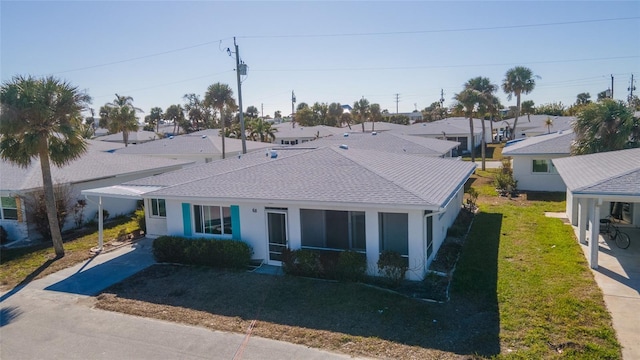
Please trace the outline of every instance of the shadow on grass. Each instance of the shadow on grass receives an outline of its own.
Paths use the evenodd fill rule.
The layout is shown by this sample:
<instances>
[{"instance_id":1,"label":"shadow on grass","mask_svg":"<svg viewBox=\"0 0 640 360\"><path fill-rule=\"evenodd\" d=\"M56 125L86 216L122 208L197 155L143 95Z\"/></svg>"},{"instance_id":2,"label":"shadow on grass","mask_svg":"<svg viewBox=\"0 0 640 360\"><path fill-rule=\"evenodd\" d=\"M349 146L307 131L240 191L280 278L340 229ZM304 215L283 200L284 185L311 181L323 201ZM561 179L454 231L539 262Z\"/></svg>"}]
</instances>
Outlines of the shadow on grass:
<instances>
[{"instance_id":1,"label":"shadow on grass","mask_svg":"<svg viewBox=\"0 0 640 360\"><path fill-rule=\"evenodd\" d=\"M61 258L56 257L56 258L48 260L23 279L23 280L9 291L0 297L0 303L12 296L18 292L34 279L41 273L57 260Z\"/></svg>"},{"instance_id":2,"label":"shadow on grass","mask_svg":"<svg viewBox=\"0 0 640 360\"><path fill-rule=\"evenodd\" d=\"M556 202L561 202L566 200L566 192L543 192L529 191L525 191L526 196L527 200L532 201Z\"/></svg>"},{"instance_id":3,"label":"shadow on grass","mask_svg":"<svg viewBox=\"0 0 640 360\"><path fill-rule=\"evenodd\" d=\"M467 305L473 308L473 313L470 318L466 319L464 325L468 329L469 337L465 353L472 352L485 356L492 356L500 353L500 343L499 336L500 328L499 311L497 298L498 262L499 243L502 224L502 214L481 212L477 214L461 254L452 283L452 301Z\"/></svg>"}]
</instances>

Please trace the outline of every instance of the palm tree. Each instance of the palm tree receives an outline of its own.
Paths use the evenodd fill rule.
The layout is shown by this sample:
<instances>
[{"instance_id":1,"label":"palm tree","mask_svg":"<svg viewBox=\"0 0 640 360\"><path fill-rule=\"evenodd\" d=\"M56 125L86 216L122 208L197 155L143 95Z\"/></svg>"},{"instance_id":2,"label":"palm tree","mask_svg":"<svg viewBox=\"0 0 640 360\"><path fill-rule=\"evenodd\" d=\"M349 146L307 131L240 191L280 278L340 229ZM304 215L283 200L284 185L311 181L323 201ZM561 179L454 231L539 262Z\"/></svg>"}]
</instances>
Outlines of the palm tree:
<instances>
[{"instance_id":1,"label":"palm tree","mask_svg":"<svg viewBox=\"0 0 640 360\"><path fill-rule=\"evenodd\" d=\"M87 145L80 132L82 121L81 111L90 103L90 97L70 84L52 77L38 79L31 77L18 76L1 86L0 93L1 110L0 115L0 155L3 159L23 167L29 167L33 158L38 157L40 161L47 216L56 257L61 257L65 255L58 219L51 170L51 163L59 167L63 166L76 159L86 152Z\"/></svg>"},{"instance_id":2,"label":"palm tree","mask_svg":"<svg viewBox=\"0 0 640 360\"><path fill-rule=\"evenodd\" d=\"M156 128L156 133L159 133L159 125L161 120L163 120L163 116L164 116L162 108L158 107L155 107L151 108L150 113L148 117L150 124L153 125L155 124Z\"/></svg>"},{"instance_id":3,"label":"palm tree","mask_svg":"<svg viewBox=\"0 0 640 360\"><path fill-rule=\"evenodd\" d=\"M638 119L633 117L633 111L622 102L611 99L605 99L598 102L586 104L583 109L578 115L573 127L576 138L572 144L570 152L574 155L579 155L618 150L640 146L640 140L638 137L638 130L640 126Z\"/></svg>"},{"instance_id":4,"label":"palm tree","mask_svg":"<svg viewBox=\"0 0 640 360\"><path fill-rule=\"evenodd\" d=\"M475 143L474 130L473 117L476 106L479 103L482 96L480 92L474 89L467 88L462 91L454 96L454 98L458 103L455 108L460 110L465 116L469 118L470 133L471 149L471 161L475 163Z\"/></svg>"},{"instance_id":5,"label":"palm tree","mask_svg":"<svg viewBox=\"0 0 640 360\"><path fill-rule=\"evenodd\" d=\"M341 118L344 112L344 110L340 104L335 102L330 104L329 103L328 112L328 118L327 125L332 126L341 126Z\"/></svg>"},{"instance_id":6,"label":"palm tree","mask_svg":"<svg viewBox=\"0 0 640 360\"><path fill-rule=\"evenodd\" d=\"M220 117L222 140L222 158L225 159L225 120L223 114L225 107L229 110L235 110L237 106L233 97L233 92L229 85L220 83L219 82L209 86L205 95L204 104L206 107L210 107L218 111Z\"/></svg>"},{"instance_id":7,"label":"palm tree","mask_svg":"<svg viewBox=\"0 0 640 360\"><path fill-rule=\"evenodd\" d=\"M495 106L495 96L492 94L497 91L497 86L491 83L489 79L485 77L475 77L466 82L464 86L467 89L471 89L477 91L478 98L477 100L478 112L484 115L480 116L482 125L481 153L482 163L482 171L486 170L485 166L486 156L486 130L484 116L491 107Z\"/></svg>"},{"instance_id":8,"label":"palm tree","mask_svg":"<svg viewBox=\"0 0 640 360\"><path fill-rule=\"evenodd\" d=\"M376 103L370 105L370 112L372 124L372 132L375 131L375 123L376 121L380 121L382 119L382 115L380 105Z\"/></svg>"},{"instance_id":9,"label":"palm tree","mask_svg":"<svg viewBox=\"0 0 640 360\"><path fill-rule=\"evenodd\" d=\"M271 124L268 122L266 122L262 119L254 119L250 124L250 137L253 141L268 142L273 142L275 139L275 133L277 129L271 127ZM272 141L264 141L268 139Z\"/></svg>"},{"instance_id":10,"label":"palm tree","mask_svg":"<svg viewBox=\"0 0 640 360\"><path fill-rule=\"evenodd\" d=\"M174 125L173 134L176 135L176 128L183 120L184 122L184 111L181 105L177 104L178 105L172 105L168 107L165 113L165 117L167 121L168 120L172 121Z\"/></svg>"},{"instance_id":11,"label":"palm tree","mask_svg":"<svg viewBox=\"0 0 640 360\"><path fill-rule=\"evenodd\" d=\"M362 132L364 133L365 132L365 128L364 124L366 120L370 113L370 105L368 99L367 101L364 97L354 103L353 108L353 113L358 117L359 121L362 125Z\"/></svg>"},{"instance_id":12,"label":"palm tree","mask_svg":"<svg viewBox=\"0 0 640 360\"><path fill-rule=\"evenodd\" d=\"M529 100L522 102L522 112L526 114L528 118L528 122L530 122L530 114L534 113L535 111L535 104L533 100Z\"/></svg>"},{"instance_id":13,"label":"palm tree","mask_svg":"<svg viewBox=\"0 0 640 360\"><path fill-rule=\"evenodd\" d=\"M116 97L113 102L105 104L105 105L101 110L101 116L106 116L108 128L110 132L115 133L122 132L123 136L123 141L126 148L128 145L129 131L138 131L138 122L136 116L136 111L144 112L142 110L133 106L133 98L129 96L122 96L115 94ZM103 114L102 110L107 112Z\"/></svg>"},{"instance_id":14,"label":"palm tree","mask_svg":"<svg viewBox=\"0 0 640 360\"><path fill-rule=\"evenodd\" d=\"M545 127L546 125L548 129L548 133L550 133L550 129L553 125L553 121L550 117L546 117L548 118L545 121Z\"/></svg>"},{"instance_id":15,"label":"palm tree","mask_svg":"<svg viewBox=\"0 0 640 360\"><path fill-rule=\"evenodd\" d=\"M505 78L503 81L502 87L505 93L507 93L507 99L511 100L513 95L515 95L517 100L516 109L516 114L512 130L511 136L512 140L515 136L518 118L521 110L521 94L529 94L535 87L535 82L534 78L540 78L537 76L533 75L532 70L528 68L520 66L516 66L506 72Z\"/></svg>"}]
</instances>

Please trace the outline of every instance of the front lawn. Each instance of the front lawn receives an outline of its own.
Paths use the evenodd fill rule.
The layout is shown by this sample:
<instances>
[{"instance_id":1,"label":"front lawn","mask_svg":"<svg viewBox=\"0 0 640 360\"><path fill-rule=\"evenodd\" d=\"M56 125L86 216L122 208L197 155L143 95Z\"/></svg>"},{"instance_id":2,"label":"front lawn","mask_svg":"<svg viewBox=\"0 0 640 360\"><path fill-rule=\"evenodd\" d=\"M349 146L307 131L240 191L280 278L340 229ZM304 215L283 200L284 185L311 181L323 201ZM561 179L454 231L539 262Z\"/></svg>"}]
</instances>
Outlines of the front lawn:
<instances>
[{"instance_id":1,"label":"front lawn","mask_svg":"<svg viewBox=\"0 0 640 360\"><path fill-rule=\"evenodd\" d=\"M593 278L571 228L558 219L544 217L544 211L564 211L564 201L558 194L529 196L525 194L513 199L496 197L492 182L492 172L479 172L472 181L479 192L480 213L476 217L462 251L452 283L451 301L441 304L424 302L361 284L331 282L287 276L283 277L170 265L157 265L105 291L95 303L98 308L196 325L218 330L246 333L255 318L253 335L286 341L353 355L380 358L452 358L487 357L510 358L556 358L619 359L621 354L602 295Z\"/></svg>"}]
</instances>

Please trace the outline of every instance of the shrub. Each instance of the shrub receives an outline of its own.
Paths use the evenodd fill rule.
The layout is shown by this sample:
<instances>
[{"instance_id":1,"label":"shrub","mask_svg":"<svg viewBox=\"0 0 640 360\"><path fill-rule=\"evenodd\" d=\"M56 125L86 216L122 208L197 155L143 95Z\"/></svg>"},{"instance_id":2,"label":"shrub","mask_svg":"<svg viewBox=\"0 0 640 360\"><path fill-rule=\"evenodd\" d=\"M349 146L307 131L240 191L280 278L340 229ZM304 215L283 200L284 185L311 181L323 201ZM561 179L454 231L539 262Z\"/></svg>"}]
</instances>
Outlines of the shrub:
<instances>
[{"instance_id":1,"label":"shrub","mask_svg":"<svg viewBox=\"0 0 640 360\"><path fill-rule=\"evenodd\" d=\"M405 276L406 272L408 269L407 260L401 256L398 252L392 251L383 251L380 256L377 264L379 270L385 278L391 281L392 284L396 286L400 285Z\"/></svg>"},{"instance_id":2,"label":"shrub","mask_svg":"<svg viewBox=\"0 0 640 360\"><path fill-rule=\"evenodd\" d=\"M153 252L157 261L162 262L170 262L213 267L220 268L243 268L247 266L250 260L252 251L249 245L241 241L229 240L205 239L188 239L180 237L170 236L163 236L156 239L153 244Z\"/></svg>"},{"instance_id":3,"label":"shrub","mask_svg":"<svg viewBox=\"0 0 640 360\"><path fill-rule=\"evenodd\" d=\"M4 227L0 226L0 245L3 245L9 242L8 234Z\"/></svg>"},{"instance_id":4,"label":"shrub","mask_svg":"<svg viewBox=\"0 0 640 360\"><path fill-rule=\"evenodd\" d=\"M147 232L146 231L146 219L144 209L139 209L134 212L134 216L136 220L140 230Z\"/></svg>"},{"instance_id":5,"label":"shrub","mask_svg":"<svg viewBox=\"0 0 640 360\"><path fill-rule=\"evenodd\" d=\"M340 253L336 266L336 275L339 280L358 281L363 279L365 275L367 266L366 255L364 254L353 251L345 251Z\"/></svg>"},{"instance_id":6,"label":"shrub","mask_svg":"<svg viewBox=\"0 0 640 360\"><path fill-rule=\"evenodd\" d=\"M513 172L509 158L502 159L502 164L501 171L495 175L494 182L495 186L499 191L501 195L510 195L516 191L517 186L517 182L513 176Z\"/></svg>"},{"instance_id":7,"label":"shrub","mask_svg":"<svg viewBox=\"0 0 640 360\"><path fill-rule=\"evenodd\" d=\"M37 232L42 236L44 241L51 241L51 234L46 207L44 189L39 189L24 197L28 218L29 216L29 223L34 225ZM54 193L59 229L61 233L68 215L71 202L71 191L68 185L54 185Z\"/></svg>"}]
</instances>

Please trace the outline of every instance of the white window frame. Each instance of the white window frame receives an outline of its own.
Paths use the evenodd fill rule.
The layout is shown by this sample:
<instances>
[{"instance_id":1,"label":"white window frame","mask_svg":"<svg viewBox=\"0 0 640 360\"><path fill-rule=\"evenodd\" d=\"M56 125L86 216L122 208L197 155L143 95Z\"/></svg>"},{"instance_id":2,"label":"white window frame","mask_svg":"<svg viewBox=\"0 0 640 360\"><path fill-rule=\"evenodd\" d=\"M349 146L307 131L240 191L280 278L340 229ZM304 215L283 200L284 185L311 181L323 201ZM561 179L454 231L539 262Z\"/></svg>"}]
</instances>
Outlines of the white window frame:
<instances>
[{"instance_id":1,"label":"white window frame","mask_svg":"<svg viewBox=\"0 0 640 360\"><path fill-rule=\"evenodd\" d=\"M556 174L557 172L551 160L552 159L532 159L531 164L532 165L531 172L534 174ZM535 167L534 163L537 161L543 161L545 162L547 167L547 171L535 171Z\"/></svg>"},{"instance_id":2,"label":"white window frame","mask_svg":"<svg viewBox=\"0 0 640 360\"><path fill-rule=\"evenodd\" d=\"M20 217L18 205L18 201L15 197L7 196L2 196L0 200L0 219L6 221L17 221ZM5 213L5 209L8 210L15 210L16 214L16 218L6 218ZM11 199L14 201L15 207L9 207L5 206L2 200L6 198L7 199Z\"/></svg>"},{"instance_id":3,"label":"white window frame","mask_svg":"<svg viewBox=\"0 0 640 360\"><path fill-rule=\"evenodd\" d=\"M149 207L151 210L149 213L149 217L152 218L166 218L166 200L164 199L156 198L152 198L150 199L149 200ZM160 201L164 202L164 210L165 214L163 215L161 214L160 209ZM155 205L157 206L154 206L154 200L155 201ZM155 211L156 213L153 212Z\"/></svg>"},{"instance_id":4,"label":"white window frame","mask_svg":"<svg viewBox=\"0 0 640 360\"><path fill-rule=\"evenodd\" d=\"M228 238L232 238L233 234L233 229L232 224L225 224L224 211L225 208L228 209L230 219L231 217L231 206L215 205L192 204L193 218L193 228L195 234ZM220 221L220 233L206 232L206 228L204 216L204 208L218 208ZM196 220L196 216L200 218L200 224L202 225L202 229L198 228ZM227 226L231 231L227 233L225 230ZM200 208L200 212L196 212L196 207Z\"/></svg>"}]
</instances>

